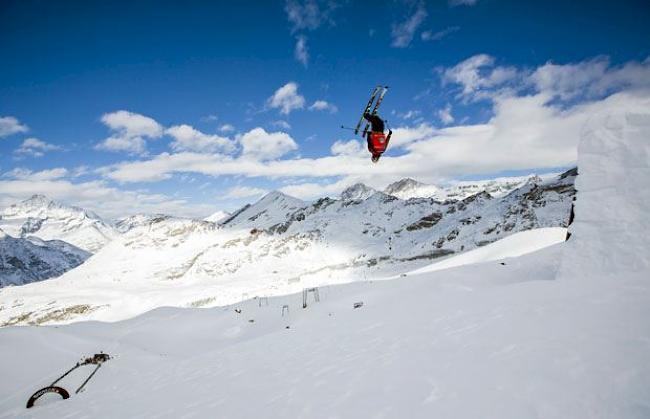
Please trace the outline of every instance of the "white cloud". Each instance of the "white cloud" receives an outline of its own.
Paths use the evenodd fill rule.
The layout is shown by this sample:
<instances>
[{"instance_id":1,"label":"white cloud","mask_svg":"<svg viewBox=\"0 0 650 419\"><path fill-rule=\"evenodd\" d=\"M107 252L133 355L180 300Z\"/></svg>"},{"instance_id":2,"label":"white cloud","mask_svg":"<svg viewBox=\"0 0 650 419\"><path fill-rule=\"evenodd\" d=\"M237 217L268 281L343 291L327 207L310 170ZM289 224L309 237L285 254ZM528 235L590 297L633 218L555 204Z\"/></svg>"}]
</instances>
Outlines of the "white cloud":
<instances>
[{"instance_id":1,"label":"white cloud","mask_svg":"<svg viewBox=\"0 0 650 419\"><path fill-rule=\"evenodd\" d=\"M32 181L43 181L59 179L64 177L68 175L67 169L63 168L58 168L50 169L34 172L28 169L24 168L16 168L11 171L3 174L3 177L8 178L19 180Z\"/></svg>"},{"instance_id":2,"label":"white cloud","mask_svg":"<svg viewBox=\"0 0 650 419\"><path fill-rule=\"evenodd\" d=\"M229 189L223 197L225 199L238 199L250 197L258 197L266 194L269 190L254 187L242 186L237 186Z\"/></svg>"},{"instance_id":3,"label":"white cloud","mask_svg":"<svg viewBox=\"0 0 650 419\"><path fill-rule=\"evenodd\" d=\"M276 120L271 123L271 125L277 128L286 129L284 130L289 130L291 129L291 125L286 121L282 120Z\"/></svg>"},{"instance_id":4,"label":"white cloud","mask_svg":"<svg viewBox=\"0 0 650 419\"><path fill-rule=\"evenodd\" d=\"M408 144L419 141L432 138L437 132L435 128L426 123L422 123L416 126L406 127L398 127L393 130L393 134L390 141L390 147L402 147Z\"/></svg>"},{"instance_id":5,"label":"white cloud","mask_svg":"<svg viewBox=\"0 0 650 419\"><path fill-rule=\"evenodd\" d=\"M140 114L121 110L115 112L104 114L100 120L113 131L113 134L97 145L95 148L100 150L115 151L123 151L134 154L144 154L146 151L146 138L154 139L163 136L163 127L153 119Z\"/></svg>"},{"instance_id":6,"label":"white cloud","mask_svg":"<svg viewBox=\"0 0 650 419\"><path fill-rule=\"evenodd\" d=\"M219 127L219 131L223 133L231 133L235 131L235 127L233 125L229 124L225 123L227 124L223 124Z\"/></svg>"},{"instance_id":7,"label":"white cloud","mask_svg":"<svg viewBox=\"0 0 650 419\"><path fill-rule=\"evenodd\" d=\"M301 30L315 30L323 24L327 22L333 24L331 17L332 12L338 7L334 1L328 0L324 1L310 0L287 0L285 4L285 10L288 19L292 26L292 33Z\"/></svg>"},{"instance_id":8,"label":"white cloud","mask_svg":"<svg viewBox=\"0 0 650 419\"><path fill-rule=\"evenodd\" d=\"M337 196L346 188L356 183L360 179L352 177L343 178L345 179L330 183L319 183L309 182L293 184L282 187L280 191L291 196L301 199L309 200L326 196Z\"/></svg>"},{"instance_id":9,"label":"white cloud","mask_svg":"<svg viewBox=\"0 0 650 419\"><path fill-rule=\"evenodd\" d=\"M408 47L413 39L415 33L419 27L424 21L428 15L425 6L424 2L419 2L413 14L404 22L397 24L393 24L391 33L392 39L391 47L403 48Z\"/></svg>"},{"instance_id":10,"label":"white cloud","mask_svg":"<svg viewBox=\"0 0 650 419\"><path fill-rule=\"evenodd\" d=\"M495 115L487 124L449 127L438 131L425 123L415 128L403 127L395 128L389 149L401 149L399 157L384 156L379 165L372 165L367 154L350 155L344 152L356 146L339 143L334 149L337 155L322 157L263 161L256 159L239 158L235 159L217 155L189 153L163 154L150 160L122 163L111 168L107 175L112 179L128 182L167 179L173 172L195 172L213 176L228 175L280 178L304 177L308 178L353 177L365 179L371 182L409 177L424 180L473 174L487 174L505 170L519 170L535 168L553 168L574 164L576 156L576 144L582 127L592 113L625 106L648 106L650 98L621 93L604 100L575 107L569 111L547 105L545 95L499 98L495 104Z\"/></svg>"},{"instance_id":11,"label":"white cloud","mask_svg":"<svg viewBox=\"0 0 650 419\"><path fill-rule=\"evenodd\" d=\"M461 28L457 26L452 26L454 27L449 27L445 29L434 33L433 31L429 30L421 33L421 39L424 41L438 41L451 34L459 30Z\"/></svg>"},{"instance_id":12,"label":"white cloud","mask_svg":"<svg viewBox=\"0 0 650 419\"><path fill-rule=\"evenodd\" d=\"M331 147L331 151L333 155L340 155L357 156L363 154L364 150L360 142L356 140L344 141L339 140L334 143Z\"/></svg>"},{"instance_id":13,"label":"white cloud","mask_svg":"<svg viewBox=\"0 0 650 419\"><path fill-rule=\"evenodd\" d=\"M334 105L326 101L322 100L316 100L309 108L310 111L329 111L330 113L334 113L338 112L338 108Z\"/></svg>"},{"instance_id":14,"label":"white cloud","mask_svg":"<svg viewBox=\"0 0 650 419\"><path fill-rule=\"evenodd\" d=\"M451 7L462 6L460 5L468 6L472 6L476 4L477 2L477 0L449 0L449 4Z\"/></svg>"},{"instance_id":15,"label":"white cloud","mask_svg":"<svg viewBox=\"0 0 650 419\"><path fill-rule=\"evenodd\" d=\"M270 160L278 158L298 148L294 140L287 134L283 132L268 133L262 128L258 127L242 135L239 140L243 148L242 154L242 158L258 160Z\"/></svg>"},{"instance_id":16,"label":"white cloud","mask_svg":"<svg viewBox=\"0 0 650 419\"><path fill-rule=\"evenodd\" d=\"M298 85L294 82L290 82L276 90L276 91L267 101L267 105L271 108L280 109L282 114L288 114L295 110L304 108L305 104L305 98L298 93Z\"/></svg>"},{"instance_id":17,"label":"white cloud","mask_svg":"<svg viewBox=\"0 0 650 419\"><path fill-rule=\"evenodd\" d=\"M28 127L25 125L20 123L19 120L14 117L10 116L0 117L0 138L6 137L18 133L28 132Z\"/></svg>"},{"instance_id":18,"label":"white cloud","mask_svg":"<svg viewBox=\"0 0 650 419\"><path fill-rule=\"evenodd\" d=\"M608 57L598 57L591 60L573 64L561 65L547 63L537 69L530 77L539 91L561 99L569 99L581 96L590 98L604 95L614 90L629 89L650 88L650 57L642 62L630 62L617 67L611 67Z\"/></svg>"},{"instance_id":19,"label":"white cloud","mask_svg":"<svg viewBox=\"0 0 650 419\"><path fill-rule=\"evenodd\" d=\"M453 116L451 112L452 109L450 104L448 104L442 109L438 110L437 114L439 119L444 123L442 124L448 125L454 122L455 118Z\"/></svg>"},{"instance_id":20,"label":"white cloud","mask_svg":"<svg viewBox=\"0 0 650 419\"><path fill-rule=\"evenodd\" d=\"M306 67L308 66L309 57L309 53L307 45L307 38L303 35L301 35L296 38L296 43L294 51L294 57Z\"/></svg>"},{"instance_id":21,"label":"white cloud","mask_svg":"<svg viewBox=\"0 0 650 419\"><path fill-rule=\"evenodd\" d=\"M35 157L42 157L46 152L51 151L61 150L61 147L47 143L32 137L25 139L19 148L14 151L14 153L19 154L29 155Z\"/></svg>"},{"instance_id":22,"label":"white cloud","mask_svg":"<svg viewBox=\"0 0 650 419\"><path fill-rule=\"evenodd\" d=\"M494 92L490 90L491 88L502 87L505 85L519 82L526 72L520 71L513 67L494 67L495 58L486 54L477 54L461 62L455 66L444 70L442 78L443 83L451 83L461 85L463 89L461 95L466 99L477 99L492 98Z\"/></svg>"},{"instance_id":23,"label":"white cloud","mask_svg":"<svg viewBox=\"0 0 650 419\"><path fill-rule=\"evenodd\" d=\"M421 112L418 110L409 110L403 113L397 113L397 115L401 118L405 120L408 120L416 118L420 116Z\"/></svg>"},{"instance_id":24,"label":"white cloud","mask_svg":"<svg viewBox=\"0 0 650 419\"><path fill-rule=\"evenodd\" d=\"M558 64L548 63L536 69L518 69L513 67L495 66L494 58L485 54L478 54L467 59L453 67L441 71L443 84L451 83L462 86L461 96L464 100L493 99L502 96L515 96L526 89L545 94L551 99L556 98L563 100L578 99L583 101L598 98L602 98L617 91L645 89L650 88L650 57L641 62L633 61L617 66L611 66L608 57L597 57L590 60L568 64Z\"/></svg>"},{"instance_id":25,"label":"white cloud","mask_svg":"<svg viewBox=\"0 0 650 419\"><path fill-rule=\"evenodd\" d=\"M42 194L54 199L80 206L93 211L109 219L113 219L137 213L163 213L180 216L190 216L202 218L214 211L211 205L198 205L192 204L182 199L171 198L161 194L153 194L141 191L122 190L109 186L105 181L93 181L74 183L61 177L68 171L60 168L41 172L33 173L9 180L0 180L0 205L4 206L30 197L35 194Z\"/></svg>"},{"instance_id":26,"label":"white cloud","mask_svg":"<svg viewBox=\"0 0 650 419\"><path fill-rule=\"evenodd\" d=\"M227 138L216 135L209 135L201 132L188 125L184 125L173 126L167 129L165 133L171 136L175 139L171 146L173 150L178 151L216 152L224 152L229 153L235 150L234 143Z\"/></svg>"},{"instance_id":27,"label":"white cloud","mask_svg":"<svg viewBox=\"0 0 650 419\"><path fill-rule=\"evenodd\" d=\"M285 151L297 148L289 136L285 147L270 146L265 152L265 141L250 141L246 148L249 152L248 156L232 157L215 154L184 153L170 154L165 153L148 160L121 163L106 169L105 175L116 180L128 182L164 179L175 173L194 172L212 176L232 175L291 179L303 178L308 180L287 186L296 195L329 188L331 180L361 180L371 185L383 182L387 183L403 177L412 177L424 182L469 175L484 175L507 170L529 170L567 166L574 163L576 158L576 145L582 128L591 115L623 108L632 110L647 109L650 105L650 90L642 88L646 75L641 69L648 65L644 62L624 65L606 71L602 79L609 80L605 87L614 88L623 80L635 81L633 85L607 97L563 103L552 100L548 91L531 91L531 80L522 78L521 74L531 75L533 71L518 70L524 89L513 86L497 86L490 105L493 115L486 123L475 125L459 125L438 129L427 123L394 128L388 152L378 164L372 164L362 142L338 141L333 144L330 155L313 158L303 158L284 156ZM263 138L273 135L258 128L251 136ZM510 89L510 94L498 94L498 88ZM251 149L263 154L265 158L249 154ZM492 77L492 72L488 72L480 77Z\"/></svg>"}]
</instances>

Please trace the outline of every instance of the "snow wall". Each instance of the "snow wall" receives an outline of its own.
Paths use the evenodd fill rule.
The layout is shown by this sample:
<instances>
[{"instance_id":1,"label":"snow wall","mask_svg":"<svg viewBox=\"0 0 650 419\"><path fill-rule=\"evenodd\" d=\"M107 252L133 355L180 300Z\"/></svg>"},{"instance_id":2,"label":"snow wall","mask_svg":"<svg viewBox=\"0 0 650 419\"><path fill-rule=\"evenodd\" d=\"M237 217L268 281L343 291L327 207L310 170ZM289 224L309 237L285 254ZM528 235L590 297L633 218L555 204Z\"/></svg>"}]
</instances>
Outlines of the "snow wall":
<instances>
[{"instance_id":1,"label":"snow wall","mask_svg":"<svg viewBox=\"0 0 650 419\"><path fill-rule=\"evenodd\" d=\"M559 279L605 277L614 279L639 278L650 279L650 99L637 97L626 106L615 111L593 115L583 128L578 149L578 176L576 182L577 196L575 204L575 219L569 229L572 235L566 244L559 272Z\"/></svg>"}]
</instances>

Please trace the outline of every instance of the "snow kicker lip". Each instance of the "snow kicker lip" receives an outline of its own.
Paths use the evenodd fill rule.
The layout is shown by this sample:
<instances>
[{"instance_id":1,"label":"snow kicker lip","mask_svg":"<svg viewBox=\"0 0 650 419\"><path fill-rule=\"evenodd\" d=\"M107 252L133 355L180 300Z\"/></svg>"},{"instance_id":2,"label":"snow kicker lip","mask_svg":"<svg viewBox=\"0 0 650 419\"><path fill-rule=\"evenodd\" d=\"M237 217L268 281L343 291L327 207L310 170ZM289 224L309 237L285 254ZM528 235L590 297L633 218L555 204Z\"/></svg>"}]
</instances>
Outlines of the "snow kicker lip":
<instances>
[{"instance_id":1,"label":"snow kicker lip","mask_svg":"<svg viewBox=\"0 0 650 419\"><path fill-rule=\"evenodd\" d=\"M57 386L49 386L39 390L32 395L27 402L26 408L30 408L34 406L34 404L39 398L45 394L50 393L55 393L60 395L64 400L70 397L68 391L61 387Z\"/></svg>"}]
</instances>

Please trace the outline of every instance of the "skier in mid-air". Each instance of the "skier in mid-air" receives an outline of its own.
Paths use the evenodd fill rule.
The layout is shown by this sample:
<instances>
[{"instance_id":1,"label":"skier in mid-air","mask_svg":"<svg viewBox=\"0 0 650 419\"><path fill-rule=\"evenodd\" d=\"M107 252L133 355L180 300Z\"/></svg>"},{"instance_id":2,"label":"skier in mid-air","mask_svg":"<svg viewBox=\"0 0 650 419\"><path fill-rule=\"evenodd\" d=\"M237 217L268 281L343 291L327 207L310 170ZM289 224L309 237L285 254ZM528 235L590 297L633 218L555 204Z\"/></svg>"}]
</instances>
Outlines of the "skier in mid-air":
<instances>
[{"instance_id":1,"label":"skier in mid-air","mask_svg":"<svg viewBox=\"0 0 650 419\"><path fill-rule=\"evenodd\" d=\"M371 154L371 161L376 163L386 149L393 131L389 129L388 137L384 134L385 124L383 120L375 113L366 112L362 117L370 123L371 127L367 134L367 139L368 149Z\"/></svg>"}]
</instances>

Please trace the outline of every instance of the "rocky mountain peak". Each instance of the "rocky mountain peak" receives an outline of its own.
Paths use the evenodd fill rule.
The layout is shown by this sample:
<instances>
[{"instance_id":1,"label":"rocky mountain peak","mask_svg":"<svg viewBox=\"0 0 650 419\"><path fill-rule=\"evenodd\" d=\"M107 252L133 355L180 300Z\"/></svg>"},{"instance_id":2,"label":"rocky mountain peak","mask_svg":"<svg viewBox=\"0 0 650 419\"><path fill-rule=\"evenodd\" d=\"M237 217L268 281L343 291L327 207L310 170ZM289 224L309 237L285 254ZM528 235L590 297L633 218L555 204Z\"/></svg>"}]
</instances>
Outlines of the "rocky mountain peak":
<instances>
[{"instance_id":1,"label":"rocky mountain peak","mask_svg":"<svg viewBox=\"0 0 650 419\"><path fill-rule=\"evenodd\" d=\"M411 178L404 178L387 186L384 191L385 193L390 195L407 190L413 189L418 187L425 186L424 184L415 180Z\"/></svg>"},{"instance_id":2,"label":"rocky mountain peak","mask_svg":"<svg viewBox=\"0 0 650 419\"><path fill-rule=\"evenodd\" d=\"M345 201L356 200L364 200L368 198L373 195L376 191L375 189L371 188L366 185L362 183L357 183L345 189L341 194L341 199Z\"/></svg>"}]
</instances>

